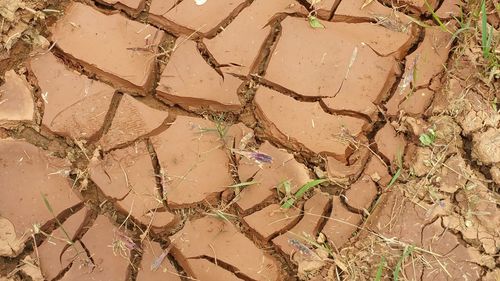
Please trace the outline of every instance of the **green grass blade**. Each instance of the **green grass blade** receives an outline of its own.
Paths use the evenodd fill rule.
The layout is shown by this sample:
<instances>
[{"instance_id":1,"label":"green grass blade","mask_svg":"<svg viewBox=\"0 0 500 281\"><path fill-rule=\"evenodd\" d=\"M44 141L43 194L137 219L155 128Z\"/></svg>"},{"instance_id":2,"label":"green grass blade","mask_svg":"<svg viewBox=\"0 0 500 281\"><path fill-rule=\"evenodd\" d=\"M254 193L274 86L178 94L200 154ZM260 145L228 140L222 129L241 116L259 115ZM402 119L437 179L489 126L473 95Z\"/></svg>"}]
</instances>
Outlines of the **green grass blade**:
<instances>
[{"instance_id":1,"label":"green grass blade","mask_svg":"<svg viewBox=\"0 0 500 281\"><path fill-rule=\"evenodd\" d=\"M391 180L387 186L386 190L387 189L389 189L397 180L401 174L402 173L402 169L400 168L399 167L397 171L394 175L391 179Z\"/></svg>"},{"instance_id":2,"label":"green grass blade","mask_svg":"<svg viewBox=\"0 0 500 281\"><path fill-rule=\"evenodd\" d=\"M399 279L399 274L401 270L402 265L405 259L413 252L414 248L414 246L410 245L411 246L406 246L401 257L396 265L395 269L393 273L393 279L394 281L398 281Z\"/></svg>"},{"instance_id":3,"label":"green grass blade","mask_svg":"<svg viewBox=\"0 0 500 281\"><path fill-rule=\"evenodd\" d=\"M309 182L303 185L295 194L292 198L290 198L283 203L281 207L282 208L286 209L290 208L294 204L296 200L300 199L304 194L305 193L312 188L328 180L326 179L318 179Z\"/></svg>"},{"instance_id":4,"label":"green grass blade","mask_svg":"<svg viewBox=\"0 0 500 281\"><path fill-rule=\"evenodd\" d=\"M483 0L481 2L481 14L482 34L481 39L482 41L483 57L488 59L490 50L489 49L489 45L487 44L488 40L488 36L487 19L486 6L486 2L487 1Z\"/></svg>"},{"instance_id":5,"label":"green grass blade","mask_svg":"<svg viewBox=\"0 0 500 281\"><path fill-rule=\"evenodd\" d=\"M250 186L259 183L255 181L248 181L250 182L245 182L239 183L232 185L231 185L227 187L234 188L242 188Z\"/></svg>"},{"instance_id":6,"label":"green grass blade","mask_svg":"<svg viewBox=\"0 0 500 281\"><path fill-rule=\"evenodd\" d=\"M374 281L380 281L382 277L383 269L385 265L386 261L385 263L385 257L382 256L381 262L379 263L376 274Z\"/></svg>"},{"instance_id":7,"label":"green grass blade","mask_svg":"<svg viewBox=\"0 0 500 281\"><path fill-rule=\"evenodd\" d=\"M443 23L439 17L434 11L433 9L427 1L425 1L425 4L428 10L431 14L434 19L438 24L441 29L446 32L451 33L451 32Z\"/></svg>"}]
</instances>

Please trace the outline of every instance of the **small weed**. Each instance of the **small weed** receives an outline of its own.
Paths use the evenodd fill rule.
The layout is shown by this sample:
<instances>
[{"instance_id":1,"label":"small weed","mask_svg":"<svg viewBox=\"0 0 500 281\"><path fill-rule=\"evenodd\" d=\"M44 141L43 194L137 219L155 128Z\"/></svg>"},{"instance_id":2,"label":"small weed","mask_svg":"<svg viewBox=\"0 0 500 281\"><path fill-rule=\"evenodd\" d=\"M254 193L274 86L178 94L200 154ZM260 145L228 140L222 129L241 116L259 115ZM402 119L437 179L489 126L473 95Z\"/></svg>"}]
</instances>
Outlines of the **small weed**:
<instances>
[{"instance_id":1,"label":"small weed","mask_svg":"<svg viewBox=\"0 0 500 281\"><path fill-rule=\"evenodd\" d=\"M425 5L427 9L431 14L433 18L438 24L440 28L444 31L449 33L452 34L452 33L443 23L439 17L434 11L430 4L429 4L427 0L425 1Z\"/></svg>"},{"instance_id":2,"label":"small weed","mask_svg":"<svg viewBox=\"0 0 500 281\"><path fill-rule=\"evenodd\" d=\"M308 21L311 27L315 29L321 28L319 29L324 29L325 27L319 20L316 16L310 15L308 17Z\"/></svg>"},{"instance_id":3,"label":"small weed","mask_svg":"<svg viewBox=\"0 0 500 281\"><path fill-rule=\"evenodd\" d=\"M482 46L483 56L486 60L490 57L491 53L491 46L493 34L493 28L492 26L489 33L488 30L487 16L486 7L486 0L482 0L481 5L481 26L482 30L481 39Z\"/></svg>"},{"instance_id":4,"label":"small weed","mask_svg":"<svg viewBox=\"0 0 500 281\"><path fill-rule=\"evenodd\" d=\"M53 217L56 221L58 225L61 229L65 236L66 236L67 240L66 242L70 245L73 245L72 239L70 237L68 233L65 229L62 224L57 217L54 212L52 207L49 202L46 196L42 193L40 193L43 199L44 203L46 207L52 215Z\"/></svg>"},{"instance_id":5,"label":"small weed","mask_svg":"<svg viewBox=\"0 0 500 281\"><path fill-rule=\"evenodd\" d=\"M382 277L383 269L386 263L385 259L386 258L382 256L382 258L378 266L375 278L374 280L376 281L380 281Z\"/></svg>"},{"instance_id":6,"label":"small weed","mask_svg":"<svg viewBox=\"0 0 500 281\"><path fill-rule=\"evenodd\" d=\"M249 181L247 182L243 182L235 184L228 186L229 188L240 189L248 187L255 184L258 184L258 182L254 181Z\"/></svg>"},{"instance_id":7,"label":"small weed","mask_svg":"<svg viewBox=\"0 0 500 281\"><path fill-rule=\"evenodd\" d=\"M410 245L406 245L408 246L405 246L403 253L401 257L398 261L398 263L397 263L393 273L393 279L394 281L398 281L399 279L399 274L404 261L414 250L415 249L414 246Z\"/></svg>"},{"instance_id":8,"label":"small weed","mask_svg":"<svg viewBox=\"0 0 500 281\"><path fill-rule=\"evenodd\" d=\"M234 219L238 217L234 215L229 213L224 212L221 210L212 210L212 212L207 214L210 215L228 222L229 223L231 223L230 219Z\"/></svg>"},{"instance_id":9,"label":"small weed","mask_svg":"<svg viewBox=\"0 0 500 281\"><path fill-rule=\"evenodd\" d=\"M301 198L304 194L305 193L312 188L328 180L326 179L318 179L309 182L305 184L292 196L285 201L281 206L281 208L286 209L288 209L293 206L295 202Z\"/></svg>"},{"instance_id":10,"label":"small weed","mask_svg":"<svg viewBox=\"0 0 500 281\"><path fill-rule=\"evenodd\" d=\"M427 133L422 133L419 137L420 143L424 146L430 146L435 142L436 138L436 133L434 129L430 128L427 131Z\"/></svg>"},{"instance_id":11,"label":"small weed","mask_svg":"<svg viewBox=\"0 0 500 281\"><path fill-rule=\"evenodd\" d=\"M402 172L403 166L403 161L402 157L403 157L401 149L399 150L398 151L397 157L398 163L398 169L387 186L386 190L387 189L389 189L397 180L400 176Z\"/></svg>"}]
</instances>

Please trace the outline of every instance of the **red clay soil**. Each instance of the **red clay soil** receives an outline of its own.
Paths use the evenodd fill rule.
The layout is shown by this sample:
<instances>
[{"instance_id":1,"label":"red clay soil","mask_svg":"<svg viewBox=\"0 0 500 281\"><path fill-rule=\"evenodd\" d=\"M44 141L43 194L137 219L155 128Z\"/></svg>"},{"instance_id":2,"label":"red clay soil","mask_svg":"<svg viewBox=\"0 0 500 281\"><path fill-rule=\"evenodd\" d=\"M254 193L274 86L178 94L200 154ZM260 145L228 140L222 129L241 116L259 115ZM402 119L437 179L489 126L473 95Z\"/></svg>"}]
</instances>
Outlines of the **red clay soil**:
<instances>
[{"instance_id":1,"label":"red clay soil","mask_svg":"<svg viewBox=\"0 0 500 281\"><path fill-rule=\"evenodd\" d=\"M0 269L0 281L153 280L234 280L257 281L300 280L374 280L379 267L386 281L399 274L406 280L499 280L498 259L500 244L497 188L500 183L500 118L478 89L465 96L466 74L445 76L446 69L453 67L451 34L438 27L428 12L428 4L451 29L461 1L399 1L191 0L171 1L147 0L28 1L0 0L0 53ZM419 141L422 134L431 134L432 146ZM323 27L312 27L311 14ZM297 197L308 184L313 186Z\"/></svg>"}]
</instances>

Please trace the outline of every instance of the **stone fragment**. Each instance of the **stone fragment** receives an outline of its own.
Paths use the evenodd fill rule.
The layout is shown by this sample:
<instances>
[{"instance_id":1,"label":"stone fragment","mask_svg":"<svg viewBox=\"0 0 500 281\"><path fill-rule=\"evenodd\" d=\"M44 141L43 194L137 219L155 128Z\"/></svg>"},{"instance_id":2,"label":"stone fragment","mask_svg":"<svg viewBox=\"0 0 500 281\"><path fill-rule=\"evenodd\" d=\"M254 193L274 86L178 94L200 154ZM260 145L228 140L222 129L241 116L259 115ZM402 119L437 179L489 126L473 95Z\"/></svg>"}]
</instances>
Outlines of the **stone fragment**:
<instances>
[{"instance_id":1,"label":"stone fragment","mask_svg":"<svg viewBox=\"0 0 500 281\"><path fill-rule=\"evenodd\" d=\"M291 229L285 233L273 239L272 241L287 257L300 250L294 247L294 240L302 243L303 242L309 240L315 240L320 228L320 224L323 220L323 217L327 215L326 213L331 206L331 201L328 194L317 191L311 198L307 200L304 206L304 214L300 221Z\"/></svg>"},{"instance_id":2,"label":"stone fragment","mask_svg":"<svg viewBox=\"0 0 500 281\"><path fill-rule=\"evenodd\" d=\"M242 234L232 225L223 220L211 217L206 217L186 222L185 227L170 238L174 245L171 252L186 272L191 276L195 276L193 266L190 262L197 257L207 257L229 265L236 271L252 280L265 281L269 280L275 281L280 280L278 264L273 258L257 247L246 237Z\"/></svg>"},{"instance_id":3,"label":"stone fragment","mask_svg":"<svg viewBox=\"0 0 500 281\"><path fill-rule=\"evenodd\" d=\"M46 54L33 58L30 62L31 69L37 78L39 87L41 88L43 98L45 103L42 124L50 130L56 133L75 139L88 139L95 135L102 127L114 93L114 89L107 85L98 81L92 80L76 72L71 70L67 67L51 53Z\"/></svg>"},{"instance_id":4,"label":"stone fragment","mask_svg":"<svg viewBox=\"0 0 500 281\"><path fill-rule=\"evenodd\" d=\"M256 114L263 127L266 128L265 133L271 138L297 151L304 150L308 150L314 153L325 153L332 156L340 158L345 158L345 153L350 144L345 139L360 135L367 124L365 120L347 116L335 115L331 115L324 112L318 103L300 102L292 98L261 86L257 91L254 101Z\"/></svg>"},{"instance_id":5,"label":"stone fragment","mask_svg":"<svg viewBox=\"0 0 500 281\"><path fill-rule=\"evenodd\" d=\"M143 245L143 255L140 268L139 268L136 281L181 281L181 276L176 269L173 264L169 260L167 256L163 257L165 249L164 251L159 244L155 242L144 242Z\"/></svg>"},{"instance_id":6,"label":"stone fragment","mask_svg":"<svg viewBox=\"0 0 500 281\"><path fill-rule=\"evenodd\" d=\"M299 221L301 209L292 206L290 209L284 209L278 204L273 204L266 207L265 208L243 218L246 224L254 231L257 236L266 241L270 240L277 235L284 232Z\"/></svg>"},{"instance_id":7,"label":"stone fragment","mask_svg":"<svg viewBox=\"0 0 500 281\"><path fill-rule=\"evenodd\" d=\"M245 182L253 176L253 180L256 184L245 187L238 196L240 197L236 203L243 212L247 212L276 194L276 188L286 180L290 180L291 192L294 193L303 185L310 181L307 168L303 165L297 162L292 155L283 150L278 149L266 141L260 147L258 152L271 156L273 162L259 165L253 159L241 158L238 165L238 173L241 182Z\"/></svg>"},{"instance_id":8,"label":"stone fragment","mask_svg":"<svg viewBox=\"0 0 500 281\"><path fill-rule=\"evenodd\" d=\"M227 74L223 77L212 68L202 57L193 41L184 41L171 56L168 63L161 76L157 90L157 97L162 100L170 104L177 104L188 110L199 110L232 111L240 109L241 105L237 93L238 89L242 82L231 75Z\"/></svg>"},{"instance_id":9,"label":"stone fragment","mask_svg":"<svg viewBox=\"0 0 500 281\"><path fill-rule=\"evenodd\" d=\"M162 125L165 120L168 116L168 112L161 111L151 108L128 95L123 95L109 129L103 136L99 142L103 149L103 150L107 151L117 146L122 145L135 140L151 132Z\"/></svg>"},{"instance_id":10,"label":"stone fragment","mask_svg":"<svg viewBox=\"0 0 500 281\"><path fill-rule=\"evenodd\" d=\"M258 72L256 63L261 55L261 48L270 32L270 27L266 25L276 13L283 12L291 4L297 4L292 0L275 0L271 1L265 0L257 0L252 2L250 6L246 8L219 34L215 38L208 40L203 40L211 53L220 64L230 65L227 69L228 72L232 72L246 76L250 73L254 73Z\"/></svg>"},{"instance_id":11,"label":"stone fragment","mask_svg":"<svg viewBox=\"0 0 500 281\"><path fill-rule=\"evenodd\" d=\"M206 1L203 5L199 5L194 1L183 1L171 8L165 13L163 13L163 17L190 30L208 34L212 34L218 30L223 22L232 16L236 16L238 11L246 4L244 0L219 0L215 1ZM158 12L155 7L154 12ZM156 2L160 0L155 0L152 2Z\"/></svg>"},{"instance_id":12,"label":"stone fragment","mask_svg":"<svg viewBox=\"0 0 500 281\"><path fill-rule=\"evenodd\" d=\"M130 238L116 229L106 217L99 215L93 224L81 240L84 245L86 250L75 259L71 267L60 280L63 281L71 281L75 280L82 281L109 280L126 280L128 273L127 269L130 263L129 258L129 251L136 245L130 242ZM68 252L64 252L63 259L70 258ZM89 256L84 252L88 251Z\"/></svg>"},{"instance_id":13,"label":"stone fragment","mask_svg":"<svg viewBox=\"0 0 500 281\"><path fill-rule=\"evenodd\" d=\"M321 232L325 234L329 242L333 245L335 249L341 249L348 241L352 237L353 233L357 230L357 226L361 221L361 215L350 212L342 203L340 197L334 196L332 200L332 211L327 221Z\"/></svg>"},{"instance_id":14,"label":"stone fragment","mask_svg":"<svg viewBox=\"0 0 500 281\"><path fill-rule=\"evenodd\" d=\"M0 212L3 223L8 226L14 225L16 238L14 242L11 234L7 235L7 241L12 244L12 250L2 253L3 256L15 256L23 249L25 240L31 237L35 227L46 230L45 224L54 218L53 214L57 215L80 202L71 187L71 181L67 176L70 170L69 162L51 156L46 152L24 141L5 139L0 141L0 176L2 184L0 186ZM52 212L48 208L47 204L51 206ZM5 248L0 245L0 250ZM0 238L1 242L6 238Z\"/></svg>"},{"instance_id":15,"label":"stone fragment","mask_svg":"<svg viewBox=\"0 0 500 281\"><path fill-rule=\"evenodd\" d=\"M52 29L52 39L62 51L102 79L111 83L120 89L129 92L144 95L150 89L154 82L155 56L156 48L164 36L163 32L151 26L130 20L117 13L106 15L86 5L77 2L70 5L64 16Z\"/></svg>"},{"instance_id":16,"label":"stone fragment","mask_svg":"<svg viewBox=\"0 0 500 281\"><path fill-rule=\"evenodd\" d=\"M30 121L33 119L34 111L34 105L30 86L27 81L12 70L5 72L5 83L0 86L0 124L6 121Z\"/></svg>"},{"instance_id":17,"label":"stone fragment","mask_svg":"<svg viewBox=\"0 0 500 281\"><path fill-rule=\"evenodd\" d=\"M169 205L179 207L195 204L206 200L211 201L220 193L234 183L230 175L229 158L219 134L216 129L216 124L207 120L192 117L178 116L175 122L164 132L151 138L161 166L164 185L164 192Z\"/></svg>"},{"instance_id":18,"label":"stone fragment","mask_svg":"<svg viewBox=\"0 0 500 281\"><path fill-rule=\"evenodd\" d=\"M352 184L349 189L345 192L346 202L349 206L358 210L368 210L376 196L378 192L377 187L373 181L370 177L365 175Z\"/></svg>"}]
</instances>

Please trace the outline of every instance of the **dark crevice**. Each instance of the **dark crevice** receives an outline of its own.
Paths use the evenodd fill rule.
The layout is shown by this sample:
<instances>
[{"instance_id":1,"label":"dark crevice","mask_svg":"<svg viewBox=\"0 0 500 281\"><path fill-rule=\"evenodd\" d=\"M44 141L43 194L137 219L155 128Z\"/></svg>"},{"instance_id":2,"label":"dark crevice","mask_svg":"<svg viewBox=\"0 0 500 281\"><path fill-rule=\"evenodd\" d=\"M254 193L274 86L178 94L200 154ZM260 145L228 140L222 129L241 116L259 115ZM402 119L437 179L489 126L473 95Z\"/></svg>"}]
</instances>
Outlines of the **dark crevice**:
<instances>
[{"instance_id":1,"label":"dark crevice","mask_svg":"<svg viewBox=\"0 0 500 281\"><path fill-rule=\"evenodd\" d=\"M149 154L151 158L153 169L154 171L157 190L158 195L161 199L164 206L169 212L170 210L168 207L167 201L165 197L165 186L164 188L165 183L165 179L166 175L164 173L159 161L158 156L154 148L152 141L149 139L147 139L146 143Z\"/></svg>"},{"instance_id":2,"label":"dark crevice","mask_svg":"<svg viewBox=\"0 0 500 281\"><path fill-rule=\"evenodd\" d=\"M332 6L330 10L330 14L328 20L329 21L330 21L334 18L336 11L341 3L342 0L335 0L335 1ZM349 1L351 0L347 0L345 1Z\"/></svg>"},{"instance_id":3,"label":"dark crevice","mask_svg":"<svg viewBox=\"0 0 500 281\"><path fill-rule=\"evenodd\" d=\"M117 111L121 100L123 96L123 94L118 92L115 92L111 100L108 111L107 112L104 119L104 122L99 130L89 138L89 143L94 143L101 139L109 130Z\"/></svg>"},{"instance_id":4,"label":"dark crevice","mask_svg":"<svg viewBox=\"0 0 500 281\"><path fill-rule=\"evenodd\" d=\"M246 281L256 281L240 271L238 268L226 262L219 259L214 259L216 258L205 255L201 255L203 256L193 257L188 259L204 259L214 264L215 265L220 267L232 273L238 277L239 278Z\"/></svg>"}]
</instances>

